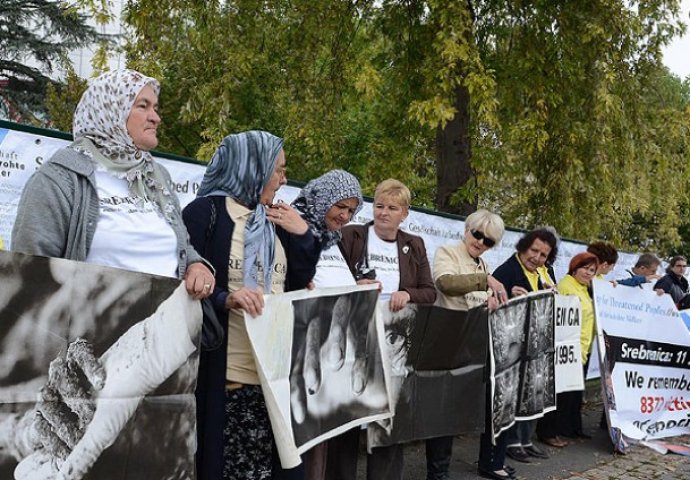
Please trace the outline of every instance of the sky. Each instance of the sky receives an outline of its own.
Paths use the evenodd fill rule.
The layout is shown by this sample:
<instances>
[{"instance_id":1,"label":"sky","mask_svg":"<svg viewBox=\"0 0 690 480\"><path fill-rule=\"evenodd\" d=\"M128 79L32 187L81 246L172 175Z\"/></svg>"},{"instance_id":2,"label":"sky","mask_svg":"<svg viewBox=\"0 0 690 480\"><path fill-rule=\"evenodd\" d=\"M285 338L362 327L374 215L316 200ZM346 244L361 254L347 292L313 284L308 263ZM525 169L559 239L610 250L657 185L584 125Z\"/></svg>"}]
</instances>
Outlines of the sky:
<instances>
[{"instance_id":1,"label":"sky","mask_svg":"<svg viewBox=\"0 0 690 480\"><path fill-rule=\"evenodd\" d=\"M682 0L682 4L681 8L682 12L681 17L688 28L685 34L682 38L677 38L668 46L664 50L664 64L675 74L684 79L690 75L690 20L689 16L690 10L690 0Z\"/></svg>"}]
</instances>

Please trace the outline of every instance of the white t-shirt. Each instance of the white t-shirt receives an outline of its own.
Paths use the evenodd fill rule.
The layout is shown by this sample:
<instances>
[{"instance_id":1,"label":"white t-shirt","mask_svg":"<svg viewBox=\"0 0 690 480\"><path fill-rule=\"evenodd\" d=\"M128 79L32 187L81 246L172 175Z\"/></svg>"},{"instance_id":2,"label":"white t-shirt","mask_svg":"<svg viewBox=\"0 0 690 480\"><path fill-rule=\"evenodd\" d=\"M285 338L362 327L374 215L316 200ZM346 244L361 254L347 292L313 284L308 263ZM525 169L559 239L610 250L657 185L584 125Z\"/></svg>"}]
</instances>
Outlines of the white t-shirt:
<instances>
[{"instance_id":1,"label":"white t-shirt","mask_svg":"<svg viewBox=\"0 0 690 480\"><path fill-rule=\"evenodd\" d=\"M327 249L322 251L316 267L316 272L313 281L316 288L322 288L357 285L354 278L337 244Z\"/></svg>"},{"instance_id":2,"label":"white t-shirt","mask_svg":"<svg viewBox=\"0 0 690 480\"><path fill-rule=\"evenodd\" d=\"M86 262L105 266L109 266L139 272L171 277L176 277L178 264L177 257L177 239L172 228L160 213L160 209L154 201L145 201L140 197L132 195L129 191L127 180L116 177L102 168L98 168L95 173L100 212L93 239Z\"/></svg>"},{"instance_id":3,"label":"white t-shirt","mask_svg":"<svg viewBox=\"0 0 690 480\"><path fill-rule=\"evenodd\" d=\"M376 279L382 283L382 291L379 300L384 301L390 299L391 294L399 290L400 280L398 250L398 246L396 241L389 242L380 239L376 234L373 226L370 226L368 233L367 260L370 269L375 269L376 275Z\"/></svg>"}]
</instances>

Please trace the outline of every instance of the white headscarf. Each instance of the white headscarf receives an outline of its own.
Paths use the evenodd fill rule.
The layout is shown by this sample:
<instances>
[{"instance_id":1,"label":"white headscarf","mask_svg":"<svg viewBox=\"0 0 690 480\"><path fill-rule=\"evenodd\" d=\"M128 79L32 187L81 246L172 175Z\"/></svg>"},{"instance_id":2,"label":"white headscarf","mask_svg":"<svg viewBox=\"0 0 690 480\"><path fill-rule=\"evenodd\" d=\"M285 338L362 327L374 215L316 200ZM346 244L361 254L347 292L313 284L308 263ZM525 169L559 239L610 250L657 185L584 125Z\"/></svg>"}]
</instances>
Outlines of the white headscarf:
<instances>
[{"instance_id":1,"label":"white headscarf","mask_svg":"<svg viewBox=\"0 0 690 480\"><path fill-rule=\"evenodd\" d=\"M72 148L92 158L117 177L127 179L131 193L145 199L155 201L160 207L165 217L169 220L174 207L165 177L154 169L154 159L150 153L137 147L127 130L127 120L138 95L146 85L150 85L158 96L161 87L157 80L133 70L123 69L105 73L90 81L87 89L82 96L74 114L73 127L74 142Z\"/></svg>"}]
</instances>

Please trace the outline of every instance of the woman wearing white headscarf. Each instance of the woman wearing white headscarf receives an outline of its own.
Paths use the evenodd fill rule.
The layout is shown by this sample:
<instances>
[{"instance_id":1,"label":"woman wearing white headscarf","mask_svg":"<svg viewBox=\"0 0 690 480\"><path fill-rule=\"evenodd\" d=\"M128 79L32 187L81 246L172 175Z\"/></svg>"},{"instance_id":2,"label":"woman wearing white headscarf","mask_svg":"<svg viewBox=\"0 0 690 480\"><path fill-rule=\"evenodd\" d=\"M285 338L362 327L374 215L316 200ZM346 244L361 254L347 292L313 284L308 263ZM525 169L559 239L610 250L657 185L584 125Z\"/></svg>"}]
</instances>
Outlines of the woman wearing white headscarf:
<instances>
[{"instance_id":1,"label":"woman wearing white headscarf","mask_svg":"<svg viewBox=\"0 0 690 480\"><path fill-rule=\"evenodd\" d=\"M210 297L225 329L225 348L201 353L197 395L198 438L197 465L199 479L243 479L300 478L303 470L281 471L274 447L274 440L251 346L244 322L244 311L254 316L262 312L264 292L274 294L305 287L313 277L320 248L312 232L296 210L285 204L273 204L275 193L286 181L286 164L282 139L266 132L252 131L227 136L214 154L205 174L197 198L186 207L183 214L192 243L216 269L217 285Z\"/></svg>"},{"instance_id":2,"label":"woman wearing white headscarf","mask_svg":"<svg viewBox=\"0 0 690 480\"><path fill-rule=\"evenodd\" d=\"M103 74L90 82L75 111L73 126L74 143L59 150L29 179L22 193L12 234L12 248L15 252L70 259L135 271L186 279L187 291L195 298L205 298L212 290L215 280L200 255L189 244L177 198L169 189L170 177L167 171L155 162L149 151L157 145L159 82L132 70L119 70Z\"/></svg>"}]
</instances>

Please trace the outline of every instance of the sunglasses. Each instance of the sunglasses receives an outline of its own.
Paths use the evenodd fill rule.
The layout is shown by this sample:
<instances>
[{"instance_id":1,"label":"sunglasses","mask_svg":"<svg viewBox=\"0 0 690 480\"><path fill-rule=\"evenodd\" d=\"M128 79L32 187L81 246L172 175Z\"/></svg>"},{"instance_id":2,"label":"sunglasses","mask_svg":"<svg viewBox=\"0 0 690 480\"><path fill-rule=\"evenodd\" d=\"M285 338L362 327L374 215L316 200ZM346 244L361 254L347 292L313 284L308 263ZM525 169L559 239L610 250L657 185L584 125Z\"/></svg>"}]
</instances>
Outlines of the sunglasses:
<instances>
[{"instance_id":1,"label":"sunglasses","mask_svg":"<svg viewBox=\"0 0 690 480\"><path fill-rule=\"evenodd\" d=\"M489 248L492 248L496 243L496 241L492 239L487 236L482 232L477 230L470 230L470 232L475 239L479 241L482 241L485 246Z\"/></svg>"}]
</instances>

